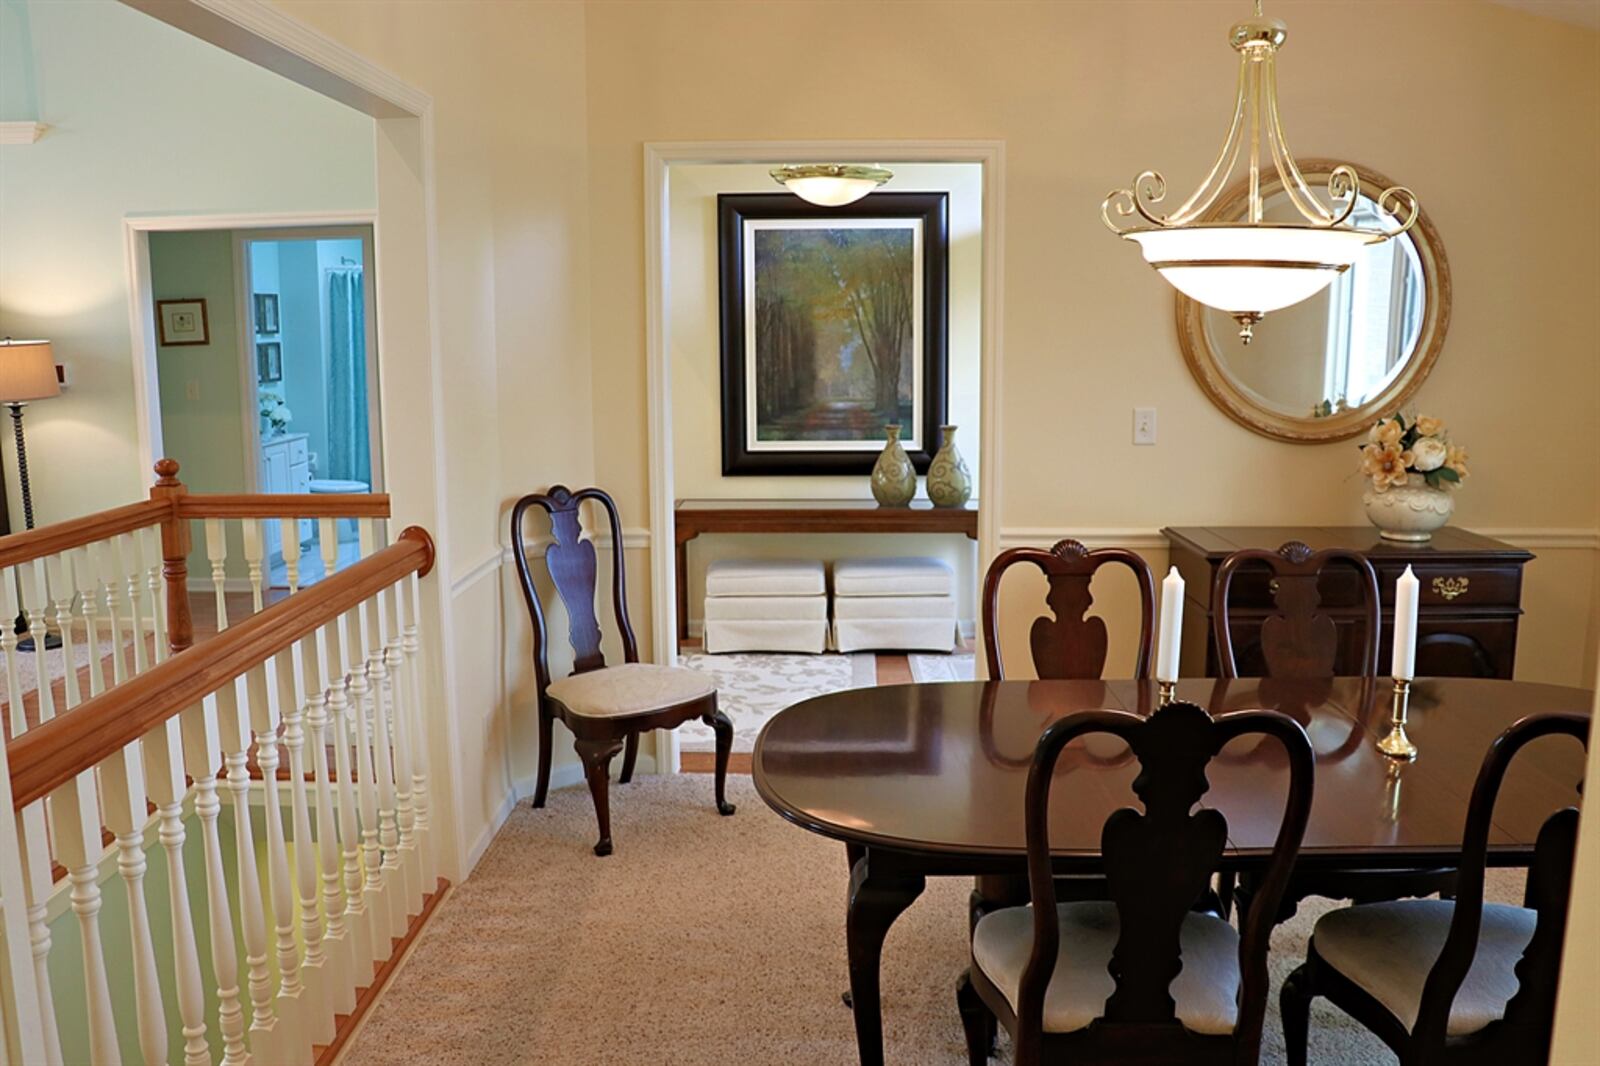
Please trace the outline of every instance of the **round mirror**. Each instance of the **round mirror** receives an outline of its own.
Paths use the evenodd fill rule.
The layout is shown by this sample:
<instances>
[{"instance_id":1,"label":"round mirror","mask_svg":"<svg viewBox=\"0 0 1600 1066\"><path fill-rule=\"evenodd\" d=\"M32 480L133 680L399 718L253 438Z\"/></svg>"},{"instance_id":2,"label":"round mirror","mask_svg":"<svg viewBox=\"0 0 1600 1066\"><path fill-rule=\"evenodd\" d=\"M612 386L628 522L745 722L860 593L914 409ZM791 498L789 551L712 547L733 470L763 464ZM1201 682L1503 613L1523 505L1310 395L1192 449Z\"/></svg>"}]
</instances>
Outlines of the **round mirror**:
<instances>
[{"instance_id":1,"label":"round mirror","mask_svg":"<svg viewBox=\"0 0 1600 1066\"><path fill-rule=\"evenodd\" d=\"M1362 257L1316 296L1269 314L1254 326L1251 343L1241 340L1239 323L1229 314L1178 294L1176 308L1180 342L1188 366L1203 390L1228 416L1262 435L1293 442L1323 442L1353 437L1398 408L1418 388L1438 356L1450 315L1450 279L1443 246L1425 211L1407 233L1364 249ZM1395 229L1397 220L1379 209L1374 197L1396 182L1358 165L1360 197L1348 222L1358 227ZM1276 177L1262 188L1267 221L1300 220ZM1228 192L1208 215L1208 221L1234 221L1244 217L1247 189L1243 183ZM1302 174L1314 190L1324 190L1336 162L1312 159L1301 163Z\"/></svg>"}]
</instances>

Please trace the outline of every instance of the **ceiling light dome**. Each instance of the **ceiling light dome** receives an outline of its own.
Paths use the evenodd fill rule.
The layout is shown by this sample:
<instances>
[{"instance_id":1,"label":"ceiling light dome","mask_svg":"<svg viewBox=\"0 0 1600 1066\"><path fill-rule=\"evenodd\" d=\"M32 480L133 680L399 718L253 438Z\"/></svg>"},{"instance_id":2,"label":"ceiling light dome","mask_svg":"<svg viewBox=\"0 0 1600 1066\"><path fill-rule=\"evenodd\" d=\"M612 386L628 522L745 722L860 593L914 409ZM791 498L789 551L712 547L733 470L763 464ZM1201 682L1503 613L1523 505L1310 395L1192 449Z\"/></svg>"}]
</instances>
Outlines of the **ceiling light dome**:
<instances>
[{"instance_id":1,"label":"ceiling light dome","mask_svg":"<svg viewBox=\"0 0 1600 1066\"><path fill-rule=\"evenodd\" d=\"M1275 55L1287 37L1283 21L1263 17L1258 0L1255 17L1233 26L1229 40L1241 57L1232 122L1221 153L1201 186L1177 208L1164 215L1157 210L1166 196L1166 182L1158 172L1144 171L1130 188L1111 191L1102 205L1102 218L1113 232L1140 245L1146 261L1176 288L1197 301L1229 313L1241 324L1240 337L1248 345L1254 325L1266 314L1313 296L1356 261L1363 247L1405 232L1416 221L1420 209L1416 198L1406 187L1392 186L1377 197L1378 206L1389 215L1404 211L1395 229L1363 228L1346 224L1359 200L1360 182L1353 168L1341 165L1330 173L1327 192L1332 206L1324 206L1312 192L1290 153L1283 131L1277 101ZM1247 216L1240 220L1207 218L1249 143ZM1265 221L1262 194L1261 153L1265 143L1280 184L1303 222ZM1149 225L1120 225L1118 220L1136 216Z\"/></svg>"},{"instance_id":2,"label":"ceiling light dome","mask_svg":"<svg viewBox=\"0 0 1600 1066\"><path fill-rule=\"evenodd\" d=\"M776 167L769 172L772 177L802 199L820 206L836 207L854 202L866 196L894 176L892 171L881 167L851 164L802 164Z\"/></svg>"}]
</instances>

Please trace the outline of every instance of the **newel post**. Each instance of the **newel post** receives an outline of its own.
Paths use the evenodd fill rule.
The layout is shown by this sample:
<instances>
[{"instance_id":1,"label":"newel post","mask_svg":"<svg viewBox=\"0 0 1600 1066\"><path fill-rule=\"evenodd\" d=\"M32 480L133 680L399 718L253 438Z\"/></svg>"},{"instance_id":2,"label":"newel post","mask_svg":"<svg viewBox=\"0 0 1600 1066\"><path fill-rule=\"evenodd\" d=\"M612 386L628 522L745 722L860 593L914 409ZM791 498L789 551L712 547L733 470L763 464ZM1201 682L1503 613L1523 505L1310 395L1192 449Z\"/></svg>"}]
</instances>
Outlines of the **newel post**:
<instances>
[{"instance_id":1,"label":"newel post","mask_svg":"<svg viewBox=\"0 0 1600 1066\"><path fill-rule=\"evenodd\" d=\"M161 538L163 561L162 571L166 583L167 633L169 651L175 654L191 646L193 642L193 629L187 587L187 558L191 548L190 522L179 514L179 503L189 490L178 480L179 463L171 458L162 458L153 466L158 478L150 490L151 499L168 500L171 504L171 511L161 524Z\"/></svg>"}]
</instances>

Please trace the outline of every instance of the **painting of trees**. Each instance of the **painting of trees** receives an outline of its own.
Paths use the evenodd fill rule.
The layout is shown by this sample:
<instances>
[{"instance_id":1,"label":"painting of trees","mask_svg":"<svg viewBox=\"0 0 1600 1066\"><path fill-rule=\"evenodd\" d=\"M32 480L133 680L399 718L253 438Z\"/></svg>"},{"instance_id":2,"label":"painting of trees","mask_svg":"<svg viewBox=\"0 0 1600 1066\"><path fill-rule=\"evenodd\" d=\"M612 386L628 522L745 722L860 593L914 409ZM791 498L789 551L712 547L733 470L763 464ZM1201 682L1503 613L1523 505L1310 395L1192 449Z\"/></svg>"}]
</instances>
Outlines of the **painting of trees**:
<instances>
[{"instance_id":1,"label":"painting of trees","mask_svg":"<svg viewBox=\"0 0 1600 1066\"><path fill-rule=\"evenodd\" d=\"M851 440L880 438L883 424L899 421L909 433L914 419L915 257L914 230L905 226L818 227L756 229L753 306L755 343L753 373L758 440Z\"/></svg>"}]
</instances>

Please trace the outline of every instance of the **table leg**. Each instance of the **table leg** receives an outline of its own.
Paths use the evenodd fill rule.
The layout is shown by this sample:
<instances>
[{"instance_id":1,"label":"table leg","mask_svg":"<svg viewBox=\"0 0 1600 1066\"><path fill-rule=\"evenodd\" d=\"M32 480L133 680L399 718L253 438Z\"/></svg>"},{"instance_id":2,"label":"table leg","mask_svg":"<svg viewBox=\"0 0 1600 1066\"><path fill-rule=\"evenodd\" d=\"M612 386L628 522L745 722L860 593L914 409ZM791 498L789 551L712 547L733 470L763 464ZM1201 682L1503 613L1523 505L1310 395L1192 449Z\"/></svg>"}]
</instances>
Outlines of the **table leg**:
<instances>
[{"instance_id":1,"label":"table leg","mask_svg":"<svg viewBox=\"0 0 1600 1066\"><path fill-rule=\"evenodd\" d=\"M688 539L678 538L676 542L675 554L676 590L676 608L677 634L681 649L682 642L688 639L688 565L687 561Z\"/></svg>"},{"instance_id":2,"label":"table leg","mask_svg":"<svg viewBox=\"0 0 1600 1066\"><path fill-rule=\"evenodd\" d=\"M854 1016L859 1058L862 1066L882 1066L884 1061L880 989L880 964L882 944L892 924L924 890L926 880L922 875L891 871L880 873L873 870L873 851L869 848L855 864L851 876L847 918L847 951L849 966L851 1004Z\"/></svg>"}]
</instances>

